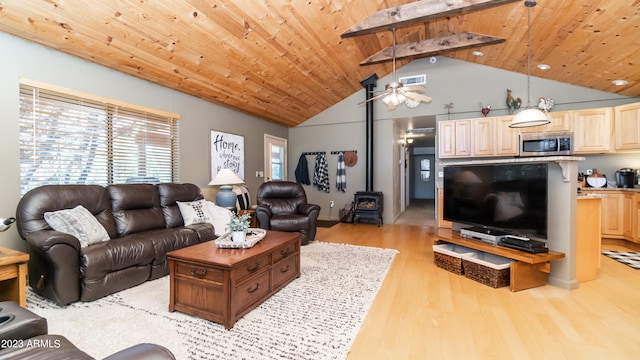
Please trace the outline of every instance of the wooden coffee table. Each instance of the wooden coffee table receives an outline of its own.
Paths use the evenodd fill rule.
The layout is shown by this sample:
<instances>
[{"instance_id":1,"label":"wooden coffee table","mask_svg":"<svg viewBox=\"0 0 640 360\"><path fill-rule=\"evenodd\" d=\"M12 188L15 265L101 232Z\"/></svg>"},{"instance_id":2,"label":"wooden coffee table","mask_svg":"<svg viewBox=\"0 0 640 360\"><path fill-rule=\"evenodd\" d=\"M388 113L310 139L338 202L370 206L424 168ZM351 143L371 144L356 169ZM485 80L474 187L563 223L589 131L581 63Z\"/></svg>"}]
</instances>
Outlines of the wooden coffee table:
<instances>
[{"instance_id":1,"label":"wooden coffee table","mask_svg":"<svg viewBox=\"0 0 640 360\"><path fill-rule=\"evenodd\" d=\"M266 236L251 249L229 249L217 248L213 240L167 253L170 270L170 297L169 312L176 310L222 324L228 329L232 328L236 321L300 275L300 247L302 234L294 232L267 231Z\"/></svg>"}]
</instances>

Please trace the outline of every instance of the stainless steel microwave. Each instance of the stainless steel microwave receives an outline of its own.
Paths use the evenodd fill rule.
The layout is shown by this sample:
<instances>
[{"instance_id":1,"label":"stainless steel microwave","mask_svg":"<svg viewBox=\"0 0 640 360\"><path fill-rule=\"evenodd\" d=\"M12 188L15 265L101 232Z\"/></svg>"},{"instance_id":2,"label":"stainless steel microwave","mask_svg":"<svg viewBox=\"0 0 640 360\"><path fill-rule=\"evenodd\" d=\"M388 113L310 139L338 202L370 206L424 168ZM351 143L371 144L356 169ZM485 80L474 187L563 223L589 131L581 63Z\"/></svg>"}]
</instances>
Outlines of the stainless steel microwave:
<instances>
[{"instance_id":1,"label":"stainless steel microwave","mask_svg":"<svg viewBox=\"0 0 640 360\"><path fill-rule=\"evenodd\" d=\"M556 133L530 133L520 134L519 149L519 155L523 157L530 156L559 156L572 155L574 146L573 141L573 132L558 132Z\"/></svg>"}]
</instances>

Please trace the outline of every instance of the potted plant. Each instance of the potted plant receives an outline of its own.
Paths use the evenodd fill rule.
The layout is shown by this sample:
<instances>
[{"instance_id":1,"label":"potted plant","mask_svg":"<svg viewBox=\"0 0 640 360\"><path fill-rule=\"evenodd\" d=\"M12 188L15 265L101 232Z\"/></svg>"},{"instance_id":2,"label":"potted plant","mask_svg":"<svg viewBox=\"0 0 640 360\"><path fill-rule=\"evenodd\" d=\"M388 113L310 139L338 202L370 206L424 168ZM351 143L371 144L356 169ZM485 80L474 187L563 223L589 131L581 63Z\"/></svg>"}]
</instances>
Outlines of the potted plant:
<instances>
[{"instance_id":1,"label":"potted plant","mask_svg":"<svg viewBox=\"0 0 640 360\"><path fill-rule=\"evenodd\" d=\"M245 241L246 233L250 226L250 214L245 214L238 216L234 213L232 213L228 227L232 234L232 241L237 242L241 242Z\"/></svg>"}]
</instances>

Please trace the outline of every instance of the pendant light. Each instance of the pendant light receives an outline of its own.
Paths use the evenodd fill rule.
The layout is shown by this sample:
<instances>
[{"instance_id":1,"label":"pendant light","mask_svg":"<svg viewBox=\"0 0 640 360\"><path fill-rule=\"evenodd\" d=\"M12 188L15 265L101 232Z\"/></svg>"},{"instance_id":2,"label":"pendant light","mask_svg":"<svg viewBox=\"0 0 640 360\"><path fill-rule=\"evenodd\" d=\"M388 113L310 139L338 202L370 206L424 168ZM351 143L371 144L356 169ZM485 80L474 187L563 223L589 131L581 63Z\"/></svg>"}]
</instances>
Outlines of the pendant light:
<instances>
[{"instance_id":1,"label":"pendant light","mask_svg":"<svg viewBox=\"0 0 640 360\"><path fill-rule=\"evenodd\" d=\"M535 108L530 108L530 102L531 98L530 91L530 80L531 76L530 74L531 52L531 24L530 26L531 18L531 8L537 5L537 1L525 1L525 5L528 9L528 23L527 66L527 103L526 108L514 116L512 122L509 126L513 128L527 127L544 125L550 123L550 122L546 115L541 111Z\"/></svg>"}]
</instances>

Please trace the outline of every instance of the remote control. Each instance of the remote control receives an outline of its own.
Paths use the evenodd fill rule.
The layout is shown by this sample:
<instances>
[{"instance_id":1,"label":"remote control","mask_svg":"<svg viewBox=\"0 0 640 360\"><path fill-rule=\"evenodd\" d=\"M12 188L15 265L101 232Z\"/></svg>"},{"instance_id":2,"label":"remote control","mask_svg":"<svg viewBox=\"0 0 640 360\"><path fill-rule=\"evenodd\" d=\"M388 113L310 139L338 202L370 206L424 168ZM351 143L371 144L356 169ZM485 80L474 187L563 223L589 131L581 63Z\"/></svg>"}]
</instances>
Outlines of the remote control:
<instances>
[{"instance_id":1,"label":"remote control","mask_svg":"<svg viewBox=\"0 0 640 360\"><path fill-rule=\"evenodd\" d=\"M507 235L505 237L524 241L528 241L531 239L529 238L520 236L512 235Z\"/></svg>"}]
</instances>

